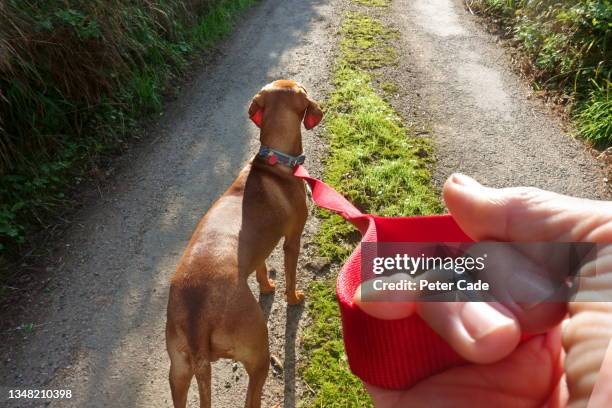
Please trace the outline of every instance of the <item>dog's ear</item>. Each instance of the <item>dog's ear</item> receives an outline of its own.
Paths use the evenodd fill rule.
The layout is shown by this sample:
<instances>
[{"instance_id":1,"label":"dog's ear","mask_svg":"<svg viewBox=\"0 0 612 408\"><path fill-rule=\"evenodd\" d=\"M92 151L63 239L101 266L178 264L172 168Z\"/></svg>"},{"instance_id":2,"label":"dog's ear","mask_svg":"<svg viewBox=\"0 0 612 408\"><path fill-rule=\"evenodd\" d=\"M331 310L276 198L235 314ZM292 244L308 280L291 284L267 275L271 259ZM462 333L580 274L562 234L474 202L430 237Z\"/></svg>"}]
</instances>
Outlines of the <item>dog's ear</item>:
<instances>
[{"instance_id":1,"label":"dog's ear","mask_svg":"<svg viewBox=\"0 0 612 408\"><path fill-rule=\"evenodd\" d=\"M260 128L261 128L263 116L263 99L261 95L257 93L253 98L249 107L248 112L250 119Z\"/></svg>"},{"instance_id":2,"label":"dog's ear","mask_svg":"<svg viewBox=\"0 0 612 408\"><path fill-rule=\"evenodd\" d=\"M311 129L318 125L321 120L323 116L323 113L318 104L309 98L308 99L308 103L303 120L304 125L307 130Z\"/></svg>"}]
</instances>

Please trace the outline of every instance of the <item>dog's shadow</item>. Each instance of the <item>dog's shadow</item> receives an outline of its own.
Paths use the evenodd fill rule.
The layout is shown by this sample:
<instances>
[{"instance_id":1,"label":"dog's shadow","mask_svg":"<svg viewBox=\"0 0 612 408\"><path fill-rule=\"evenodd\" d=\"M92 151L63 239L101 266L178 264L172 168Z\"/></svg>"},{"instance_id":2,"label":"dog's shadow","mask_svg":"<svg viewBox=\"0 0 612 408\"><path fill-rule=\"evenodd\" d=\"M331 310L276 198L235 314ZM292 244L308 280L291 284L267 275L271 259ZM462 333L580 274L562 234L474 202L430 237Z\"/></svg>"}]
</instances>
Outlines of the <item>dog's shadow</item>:
<instances>
[{"instance_id":1,"label":"dog's shadow","mask_svg":"<svg viewBox=\"0 0 612 408\"><path fill-rule=\"evenodd\" d=\"M304 310L304 302L298 305L287 306L287 316L285 332L285 339L284 374L284 395L283 408L294 408L296 405L296 343L297 333L302 314Z\"/></svg>"}]
</instances>

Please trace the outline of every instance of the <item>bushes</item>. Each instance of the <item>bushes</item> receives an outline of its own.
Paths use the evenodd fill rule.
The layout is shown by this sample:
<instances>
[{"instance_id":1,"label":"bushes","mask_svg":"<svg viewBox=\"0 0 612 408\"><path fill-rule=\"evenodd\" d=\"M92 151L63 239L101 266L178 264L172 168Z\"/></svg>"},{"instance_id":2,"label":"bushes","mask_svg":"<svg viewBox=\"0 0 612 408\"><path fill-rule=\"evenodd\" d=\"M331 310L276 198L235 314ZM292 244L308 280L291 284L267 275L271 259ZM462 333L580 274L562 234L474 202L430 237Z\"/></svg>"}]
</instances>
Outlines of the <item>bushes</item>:
<instances>
[{"instance_id":1,"label":"bushes","mask_svg":"<svg viewBox=\"0 0 612 408\"><path fill-rule=\"evenodd\" d=\"M580 131L582 135L600 145L608 145L612 144L610 140L612 133L612 88L609 81L606 85L599 85L593 80L593 85L588 98L581 106L576 116Z\"/></svg>"},{"instance_id":2,"label":"bushes","mask_svg":"<svg viewBox=\"0 0 612 408\"><path fill-rule=\"evenodd\" d=\"M159 111L162 105L162 92L169 79L180 73L186 65L189 53L198 48L209 46L230 30L236 12L251 4L254 0L8 0L0 3L0 255L8 250L14 251L24 241L26 232L34 226L39 225L65 201L64 194L66 187L101 155L121 144L138 116Z\"/></svg>"},{"instance_id":3,"label":"bushes","mask_svg":"<svg viewBox=\"0 0 612 408\"><path fill-rule=\"evenodd\" d=\"M531 74L542 87L561 90L569 100L575 102L574 116L579 130L584 137L600 146L612 145L612 111L610 99L610 92L612 76L612 0L475 0L469 3L471 8L494 16L506 30L507 34L514 39L519 48L529 57Z\"/></svg>"}]
</instances>

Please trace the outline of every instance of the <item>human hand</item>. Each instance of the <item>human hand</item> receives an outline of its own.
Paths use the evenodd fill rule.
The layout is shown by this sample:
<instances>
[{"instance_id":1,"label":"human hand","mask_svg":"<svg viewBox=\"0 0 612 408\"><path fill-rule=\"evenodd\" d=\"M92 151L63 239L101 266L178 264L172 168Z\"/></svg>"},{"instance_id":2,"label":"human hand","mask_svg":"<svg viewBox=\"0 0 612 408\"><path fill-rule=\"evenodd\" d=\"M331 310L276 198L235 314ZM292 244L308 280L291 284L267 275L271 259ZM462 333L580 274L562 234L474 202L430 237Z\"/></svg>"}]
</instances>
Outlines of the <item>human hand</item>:
<instances>
[{"instance_id":1,"label":"human hand","mask_svg":"<svg viewBox=\"0 0 612 408\"><path fill-rule=\"evenodd\" d=\"M354 301L367 313L383 319L398 319L417 313L466 360L473 363L447 370L422 381L407 391L385 390L366 384L377 407L476 407L480 406L513 407L585 407L597 380L597 388L590 406L599 407L612 400L612 347L602 366L612 335L612 303L570 303L566 309L565 304L547 303L527 308L509 307L491 303L444 303L440 302L406 303L360 302L359 290ZM495 189L484 187L469 177L457 174L450 177L444 187L444 199L453 217L464 231L475 240L518 241L574 241L612 243L612 203L579 199L532 188ZM530 333L543 333L519 345L521 333L527 327ZM603 252L601 264L612 263L612 256ZM568 314L569 318L561 328L561 323ZM602 398L600 404L594 398Z\"/></svg>"}]
</instances>

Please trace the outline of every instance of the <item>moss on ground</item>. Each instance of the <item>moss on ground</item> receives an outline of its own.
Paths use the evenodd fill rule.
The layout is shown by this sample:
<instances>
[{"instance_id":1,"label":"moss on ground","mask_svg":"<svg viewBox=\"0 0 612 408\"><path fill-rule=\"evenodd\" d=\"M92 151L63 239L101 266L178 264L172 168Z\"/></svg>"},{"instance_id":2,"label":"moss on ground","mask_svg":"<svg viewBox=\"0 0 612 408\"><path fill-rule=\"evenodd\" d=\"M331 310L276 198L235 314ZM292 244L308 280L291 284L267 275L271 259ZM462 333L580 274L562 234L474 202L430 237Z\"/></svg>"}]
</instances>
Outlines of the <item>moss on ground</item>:
<instances>
[{"instance_id":1,"label":"moss on ground","mask_svg":"<svg viewBox=\"0 0 612 408\"><path fill-rule=\"evenodd\" d=\"M377 7L387 7L391 4L391 0L353 0L353 3L364 6Z\"/></svg>"},{"instance_id":2,"label":"moss on ground","mask_svg":"<svg viewBox=\"0 0 612 408\"><path fill-rule=\"evenodd\" d=\"M341 27L340 53L333 74L334 88L326 104L326 122L325 136L329 143L329 154L325 161L324 180L338 190L363 211L388 216L433 214L441 211L441 204L430 182L431 145L428 139L415 136L412 130L403 125L401 117L375 90L372 79L377 69L394 64L397 56L392 42L398 35L378 19L360 11L347 13ZM372 406L369 396L357 378L350 373L342 342L340 317L335 295L335 278L324 281L315 281L310 284L308 311L312 324L305 329L303 343L306 355L301 373L311 393L305 396L304 407L335 407ZM339 216L320 210L321 226L315 239L322 255L336 262L344 261L359 240L359 233ZM384 92L396 90L398 86L385 81Z\"/></svg>"}]
</instances>

